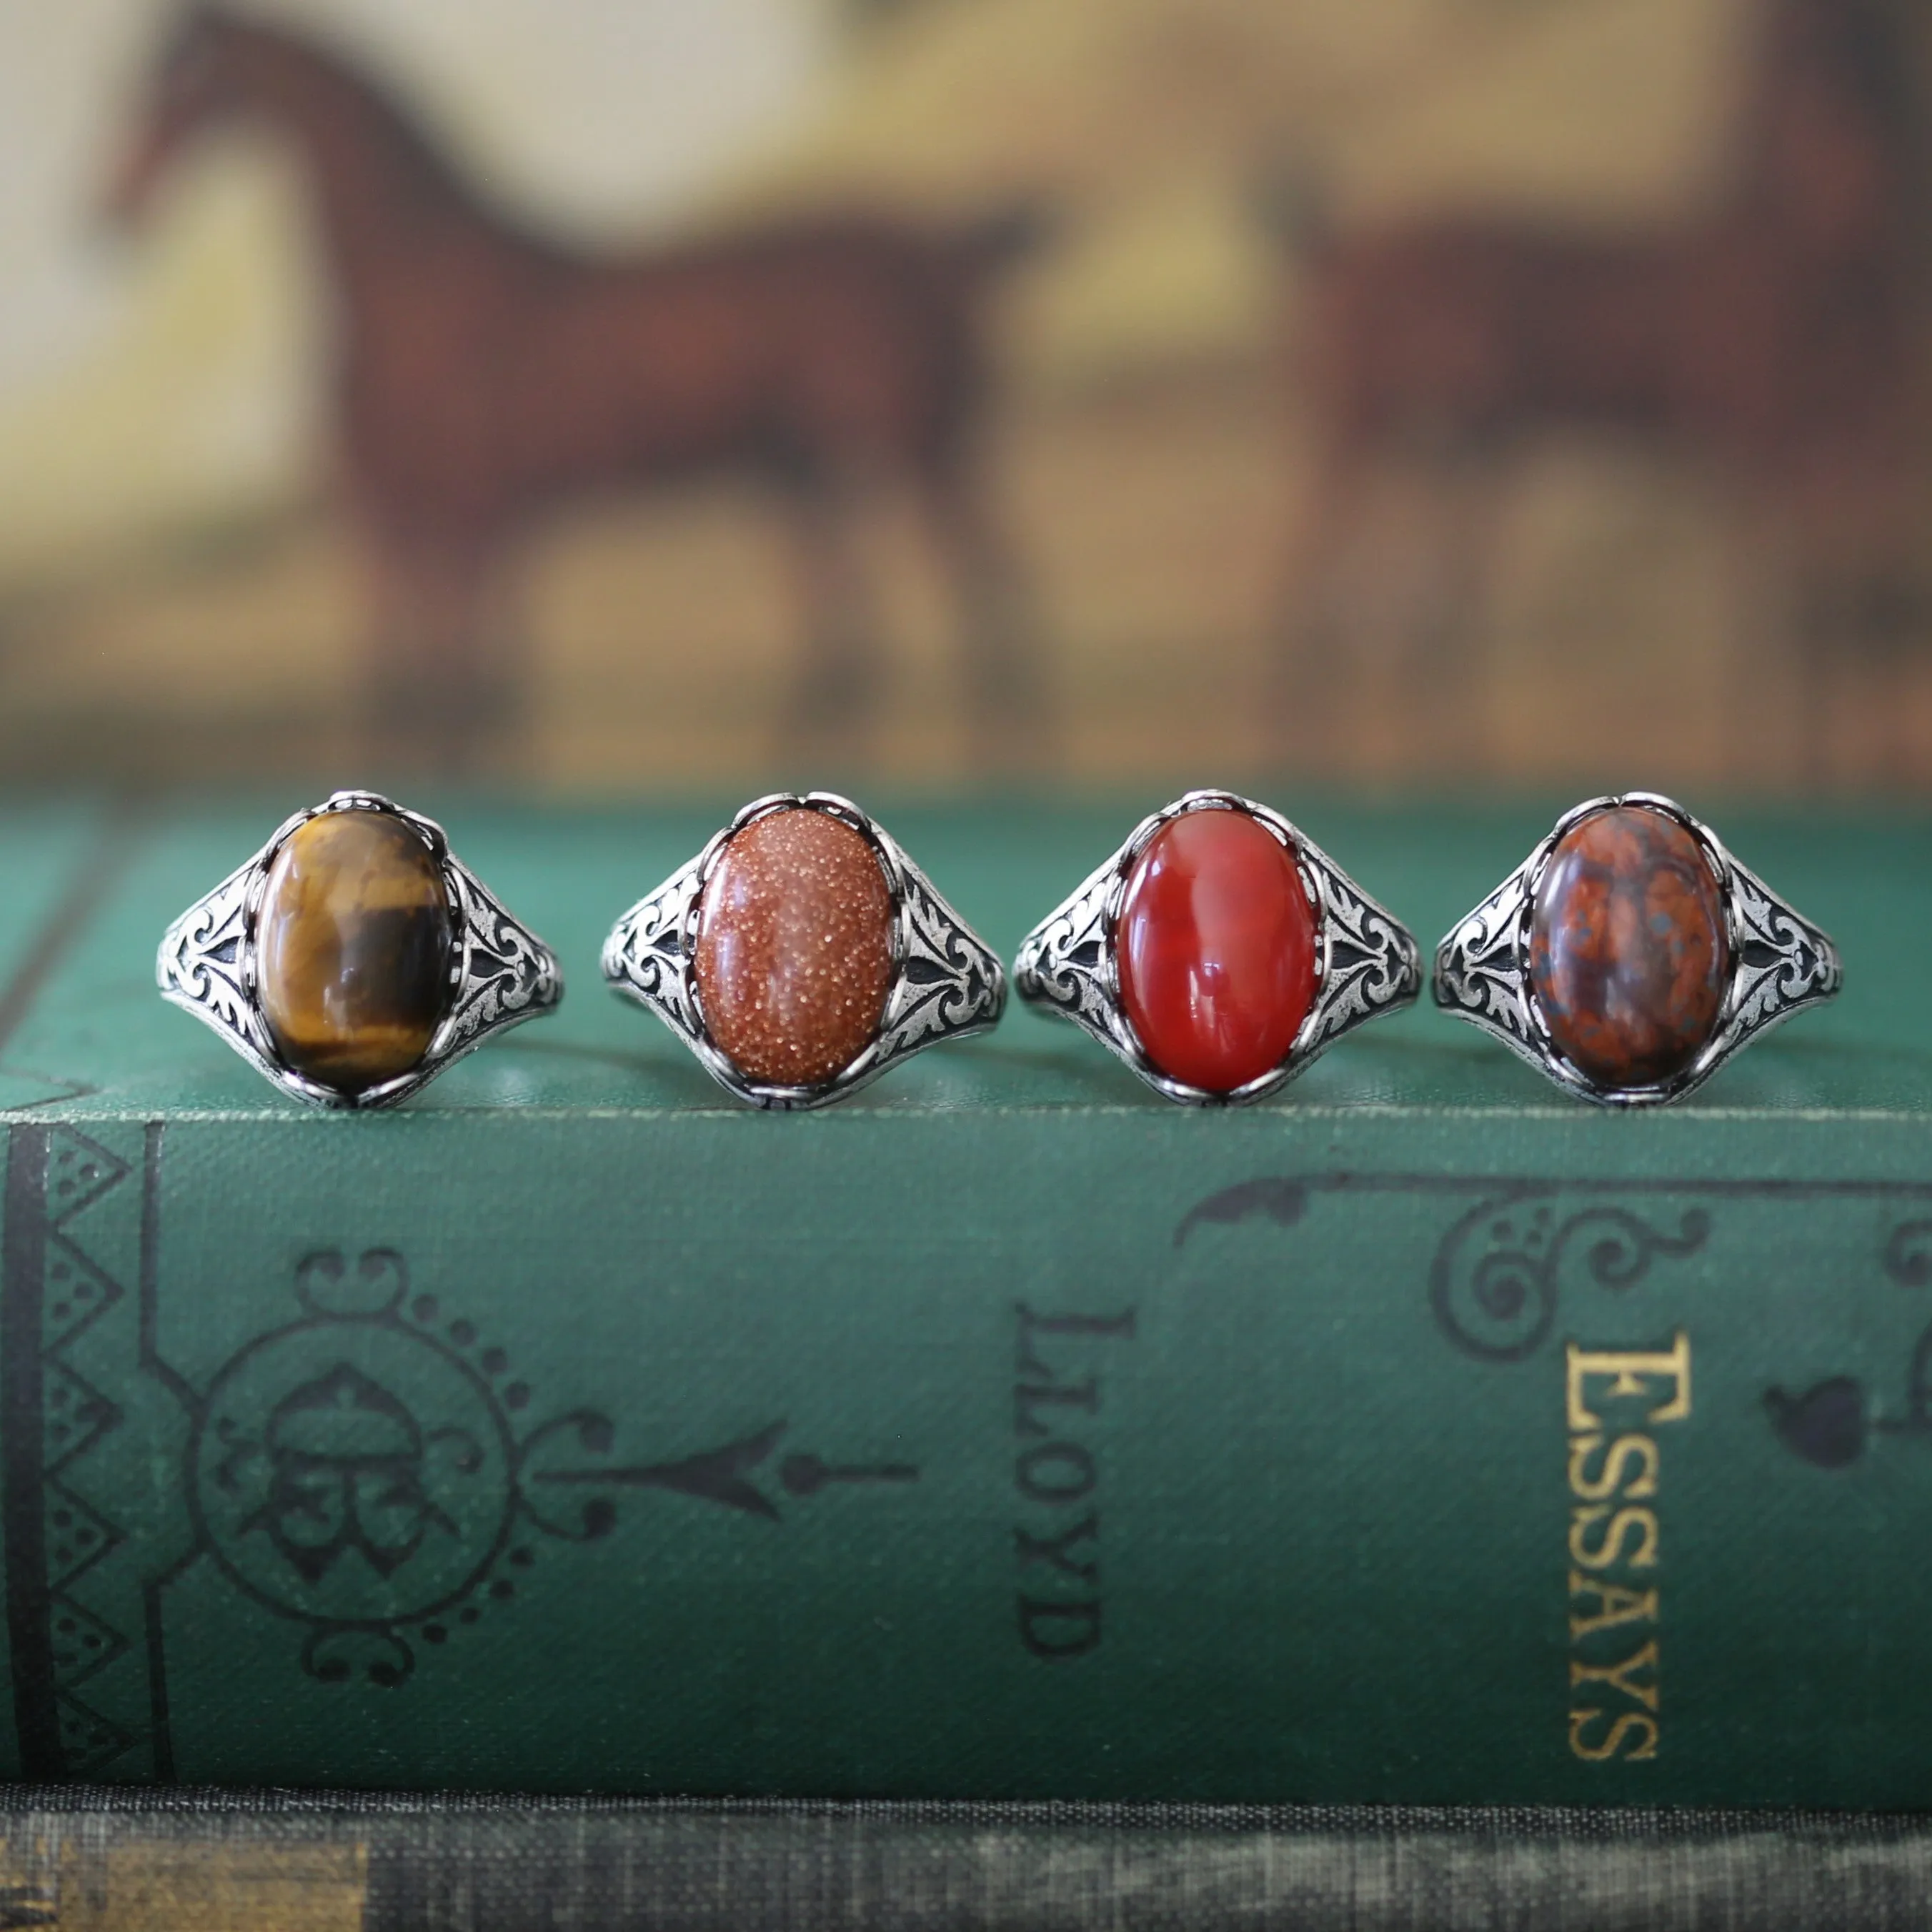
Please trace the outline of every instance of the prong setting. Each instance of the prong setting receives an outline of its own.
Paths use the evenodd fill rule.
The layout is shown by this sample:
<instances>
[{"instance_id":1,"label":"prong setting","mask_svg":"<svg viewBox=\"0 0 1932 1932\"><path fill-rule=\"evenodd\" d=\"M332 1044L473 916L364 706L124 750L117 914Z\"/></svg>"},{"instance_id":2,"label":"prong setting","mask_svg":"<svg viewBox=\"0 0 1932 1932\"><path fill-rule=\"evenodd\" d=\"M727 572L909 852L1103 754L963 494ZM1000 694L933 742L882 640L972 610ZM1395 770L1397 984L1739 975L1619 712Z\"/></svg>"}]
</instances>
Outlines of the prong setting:
<instances>
[{"instance_id":1,"label":"prong setting","mask_svg":"<svg viewBox=\"0 0 1932 1932\"><path fill-rule=\"evenodd\" d=\"M1140 821L1116 850L1028 934L1016 960L1015 986L1023 1000L1078 1024L1162 1096L1185 1105L1207 1107L1242 1106L1267 1097L1292 1080L1338 1039L1366 1021L1412 1004L1421 989L1419 950L1412 935L1282 814L1232 791L1192 790ZM1227 1091L1213 1090L1172 1076L1158 1066L1138 1033L1122 998L1118 932L1136 866L1150 844L1168 825L1190 814L1204 811L1240 812L1260 826L1287 851L1316 921L1315 995L1286 1054L1269 1070Z\"/></svg>"},{"instance_id":2,"label":"prong setting","mask_svg":"<svg viewBox=\"0 0 1932 1932\"><path fill-rule=\"evenodd\" d=\"M1006 1002L1006 976L1000 961L951 908L892 837L860 806L837 793L772 793L746 804L695 856L616 920L602 949L602 971L614 993L652 1011L678 1035L715 1080L740 1100L772 1111L808 1111L842 1101L923 1046L982 1033L996 1024ZM696 967L700 921L706 890L735 836L766 817L800 808L824 812L859 835L881 868L891 904L888 932L892 975L879 1023L863 1048L828 1078L807 1085L783 1084L748 1077L716 1042L707 1019Z\"/></svg>"},{"instance_id":3,"label":"prong setting","mask_svg":"<svg viewBox=\"0 0 1932 1932\"><path fill-rule=\"evenodd\" d=\"M1592 798L1570 808L1509 876L1446 934L1436 950L1432 981L1436 1004L1491 1034L1562 1088L1592 1103L1616 1109L1664 1105L1695 1091L1746 1043L1805 1008L1834 996L1842 986L1843 965L1834 943L1736 860L1712 829L1672 799L1640 790ZM1554 854L1570 831L1601 812L1628 806L1650 810L1672 821L1694 839L1717 884L1723 910L1730 973L1710 1036L1690 1063L1667 1079L1629 1086L1606 1086L1574 1064L1559 1048L1534 986L1530 964L1530 932L1538 893Z\"/></svg>"},{"instance_id":4,"label":"prong setting","mask_svg":"<svg viewBox=\"0 0 1932 1932\"><path fill-rule=\"evenodd\" d=\"M163 997L201 1019L284 1092L311 1106L338 1110L369 1112L404 1101L493 1035L554 1010L562 997L562 978L554 953L512 916L454 854L441 826L374 791L345 790L286 819L255 854L171 923L157 952L156 980ZM278 855L292 834L314 820L348 811L377 814L401 823L423 844L435 866L451 917L453 942L444 1008L427 1050L406 1072L353 1092L341 1092L289 1065L262 1014L258 940L266 883Z\"/></svg>"}]
</instances>

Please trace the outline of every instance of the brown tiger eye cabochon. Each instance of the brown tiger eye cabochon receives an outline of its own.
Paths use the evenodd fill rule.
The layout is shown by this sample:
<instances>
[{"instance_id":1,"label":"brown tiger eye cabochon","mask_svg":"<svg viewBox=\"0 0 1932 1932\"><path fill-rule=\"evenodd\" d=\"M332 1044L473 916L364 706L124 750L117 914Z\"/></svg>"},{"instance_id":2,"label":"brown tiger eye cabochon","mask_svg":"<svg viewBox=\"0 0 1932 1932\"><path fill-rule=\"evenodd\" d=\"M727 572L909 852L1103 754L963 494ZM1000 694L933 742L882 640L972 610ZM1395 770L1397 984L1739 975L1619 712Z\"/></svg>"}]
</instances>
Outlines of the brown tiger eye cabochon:
<instances>
[{"instance_id":1,"label":"brown tiger eye cabochon","mask_svg":"<svg viewBox=\"0 0 1932 1932\"><path fill-rule=\"evenodd\" d=\"M282 1059L295 1070L344 1094L356 1094L410 1071L422 1060L447 1006L454 922L438 863L422 838L405 822L388 812L356 808L320 814L290 833L272 862L256 922L256 982L261 1010Z\"/></svg>"},{"instance_id":2,"label":"brown tiger eye cabochon","mask_svg":"<svg viewBox=\"0 0 1932 1932\"><path fill-rule=\"evenodd\" d=\"M707 880L700 902L694 972L710 1034L745 1078L774 1085L809 1087L832 1078L876 1037L892 980L892 898L880 863L866 838L840 819L810 807L787 807L757 819L732 835Z\"/></svg>"},{"instance_id":3,"label":"brown tiger eye cabochon","mask_svg":"<svg viewBox=\"0 0 1932 1932\"><path fill-rule=\"evenodd\" d=\"M1591 814L1566 832L1552 851L1536 890L1531 926L1531 980L1555 1046L1584 1074L1606 1088L1638 1088L1668 1080L1690 1066L1715 1030L1730 974L1731 961L1721 890L1700 841L1677 819L1649 806L1619 806Z\"/></svg>"}]
</instances>

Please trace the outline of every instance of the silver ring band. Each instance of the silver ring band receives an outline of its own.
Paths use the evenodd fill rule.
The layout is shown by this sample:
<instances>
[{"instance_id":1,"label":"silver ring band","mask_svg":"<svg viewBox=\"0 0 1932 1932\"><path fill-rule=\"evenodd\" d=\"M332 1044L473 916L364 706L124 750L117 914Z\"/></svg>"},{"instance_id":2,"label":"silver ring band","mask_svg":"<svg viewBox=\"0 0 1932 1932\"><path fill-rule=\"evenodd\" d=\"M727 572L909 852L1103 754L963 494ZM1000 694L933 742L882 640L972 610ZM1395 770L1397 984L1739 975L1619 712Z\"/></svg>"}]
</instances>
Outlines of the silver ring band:
<instances>
[{"instance_id":1,"label":"silver ring band","mask_svg":"<svg viewBox=\"0 0 1932 1932\"><path fill-rule=\"evenodd\" d=\"M1835 996L1843 984L1843 964L1833 941L1732 856L1713 831L1680 805L1659 794L1634 791L1585 800L1564 814L1523 862L1442 939L1436 956L1432 986L1437 1004L1491 1034L1558 1085L1586 1100L1611 1107L1665 1104L1694 1091L1745 1044L1804 1008ZM1623 1086L1595 1078L1566 1055L1557 1042L1531 971L1531 934L1537 899L1553 854L1569 833L1599 813L1628 808L1654 812L1673 822L1695 840L1719 895L1729 973L1708 1038L1682 1067L1665 1078Z\"/></svg>"},{"instance_id":2,"label":"silver ring band","mask_svg":"<svg viewBox=\"0 0 1932 1932\"><path fill-rule=\"evenodd\" d=\"M554 953L518 921L453 854L442 826L374 792L338 791L320 805L291 815L255 855L179 916L169 927L157 953L156 980L163 997L202 1020L284 1093L314 1106L360 1110L390 1106L405 1099L494 1035L554 1010L562 994L562 976ZM401 822L423 843L438 875L451 920L450 967L440 1016L422 1058L406 1071L372 1085L346 1093L297 1070L286 1059L262 1007L257 929L267 881L277 856L291 835L318 818L350 812L382 814Z\"/></svg>"},{"instance_id":3,"label":"silver ring band","mask_svg":"<svg viewBox=\"0 0 1932 1932\"><path fill-rule=\"evenodd\" d=\"M1192 790L1142 820L1120 847L1025 938L1016 961L1015 985L1023 1001L1079 1025L1164 1097L1193 1106L1241 1105L1264 1098L1296 1077L1323 1052L1355 1027L1414 1003L1421 988L1419 949L1413 935L1284 816L1230 791ZM1284 1058L1266 1072L1226 1093L1210 1090L1162 1072L1139 1037L1122 1001L1118 946L1118 924L1137 860L1166 826L1187 814L1208 810L1245 813L1272 834L1291 855L1316 922L1316 994Z\"/></svg>"},{"instance_id":4,"label":"silver ring band","mask_svg":"<svg viewBox=\"0 0 1932 1932\"><path fill-rule=\"evenodd\" d=\"M717 1082L740 1100L776 1111L813 1109L846 1098L905 1058L928 1046L982 1033L997 1024L1006 1004L1006 978L1000 959L962 920L888 832L852 801L830 792L771 794L748 803L695 856L616 920L602 948L602 973L614 992L653 1012L681 1039ZM872 1035L849 1060L824 1079L808 1084L784 1084L747 1075L718 1042L706 1018L697 968L698 942L705 892L735 836L764 818L800 808L823 813L858 833L878 862L890 898L890 976L880 1018Z\"/></svg>"}]
</instances>

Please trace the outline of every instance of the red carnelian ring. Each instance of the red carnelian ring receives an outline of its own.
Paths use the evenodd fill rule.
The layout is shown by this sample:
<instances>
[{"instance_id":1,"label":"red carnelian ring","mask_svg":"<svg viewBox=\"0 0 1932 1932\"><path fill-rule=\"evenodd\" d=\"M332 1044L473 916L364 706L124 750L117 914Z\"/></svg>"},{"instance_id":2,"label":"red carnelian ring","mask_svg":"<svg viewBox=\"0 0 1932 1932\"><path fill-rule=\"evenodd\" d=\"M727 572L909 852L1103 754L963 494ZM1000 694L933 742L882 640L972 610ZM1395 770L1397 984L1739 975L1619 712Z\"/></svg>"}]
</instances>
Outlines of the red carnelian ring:
<instances>
[{"instance_id":1,"label":"red carnelian ring","mask_svg":"<svg viewBox=\"0 0 1932 1932\"><path fill-rule=\"evenodd\" d=\"M1110 858L1028 937L1016 962L1015 985L1023 1000L1079 1024L1166 1098L1198 1105L1246 1103L1274 1091L1354 1025L1412 1003L1421 986L1414 938L1290 822L1266 807L1228 792L1192 791L1143 821Z\"/></svg>"}]
</instances>

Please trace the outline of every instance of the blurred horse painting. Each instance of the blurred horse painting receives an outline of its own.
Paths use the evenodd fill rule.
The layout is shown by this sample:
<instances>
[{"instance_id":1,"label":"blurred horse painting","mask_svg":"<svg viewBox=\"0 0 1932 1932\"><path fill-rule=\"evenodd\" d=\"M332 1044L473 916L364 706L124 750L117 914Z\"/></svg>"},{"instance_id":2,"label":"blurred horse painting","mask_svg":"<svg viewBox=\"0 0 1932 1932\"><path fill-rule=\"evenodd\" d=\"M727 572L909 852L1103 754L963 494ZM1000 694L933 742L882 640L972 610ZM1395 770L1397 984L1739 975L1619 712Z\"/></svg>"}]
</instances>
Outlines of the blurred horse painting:
<instances>
[{"instance_id":1,"label":"blurred horse painting","mask_svg":"<svg viewBox=\"0 0 1932 1932\"><path fill-rule=\"evenodd\" d=\"M1401 663L1418 718L1451 758L1481 758L1470 628L1491 574L1508 466L1534 438L1580 430L1634 434L1706 467L1720 480L1757 575L1775 582L1772 616L1816 704L1834 662L1893 652L1924 626L1911 554L1920 455L1921 178L1907 53L1895 14L1880 0L1757 0L1744 111L1726 190L1708 214L1678 225L1594 236L1499 219L1433 219L1338 235L1296 232L1306 274L1294 354L1314 418L1316 462L1292 571L1281 712L1323 712L1350 646L1346 560L1374 520L1369 505L1392 474L1423 479L1432 501L1434 570Z\"/></svg>"},{"instance_id":2,"label":"blurred horse painting","mask_svg":"<svg viewBox=\"0 0 1932 1932\"><path fill-rule=\"evenodd\" d=\"M790 716L808 743L849 744L878 690L880 668L850 514L862 478L892 477L913 490L957 589L969 697L983 738L1011 748L1040 716L1012 568L976 485L972 435L988 381L980 320L991 283L1034 234L1023 214L944 230L857 217L825 219L627 256L591 256L530 233L484 206L394 101L338 57L281 28L202 6L188 14L168 48L115 186L116 212L137 218L176 154L204 130L241 122L262 124L292 143L310 186L338 313L338 472L371 562L379 610L369 683L374 716L400 742L460 761L517 708L524 675L498 644L504 574L520 542L547 513L587 496L719 470L755 472L782 496L796 538L806 645ZM676 640L638 639L640 650L675 650Z\"/></svg>"}]
</instances>

